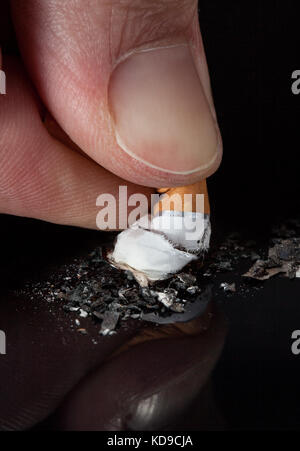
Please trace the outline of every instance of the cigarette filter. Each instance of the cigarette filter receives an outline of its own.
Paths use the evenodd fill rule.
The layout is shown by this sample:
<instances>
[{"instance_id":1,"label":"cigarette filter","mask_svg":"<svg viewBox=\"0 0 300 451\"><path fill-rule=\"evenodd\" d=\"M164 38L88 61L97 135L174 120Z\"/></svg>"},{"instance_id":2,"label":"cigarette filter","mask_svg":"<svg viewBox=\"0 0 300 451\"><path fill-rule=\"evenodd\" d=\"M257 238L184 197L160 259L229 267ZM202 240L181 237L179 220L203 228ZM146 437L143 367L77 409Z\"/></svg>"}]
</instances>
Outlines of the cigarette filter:
<instances>
[{"instance_id":1,"label":"cigarette filter","mask_svg":"<svg viewBox=\"0 0 300 451\"><path fill-rule=\"evenodd\" d=\"M158 189L160 196L153 209L151 220L147 221L143 217L127 229L119 234L113 251L110 256L111 263L123 269L131 270L141 285L147 285L149 281L163 280L180 271L183 267L208 251L211 231L210 222L210 209L206 183L205 180L195 184L183 187Z\"/></svg>"}]
</instances>

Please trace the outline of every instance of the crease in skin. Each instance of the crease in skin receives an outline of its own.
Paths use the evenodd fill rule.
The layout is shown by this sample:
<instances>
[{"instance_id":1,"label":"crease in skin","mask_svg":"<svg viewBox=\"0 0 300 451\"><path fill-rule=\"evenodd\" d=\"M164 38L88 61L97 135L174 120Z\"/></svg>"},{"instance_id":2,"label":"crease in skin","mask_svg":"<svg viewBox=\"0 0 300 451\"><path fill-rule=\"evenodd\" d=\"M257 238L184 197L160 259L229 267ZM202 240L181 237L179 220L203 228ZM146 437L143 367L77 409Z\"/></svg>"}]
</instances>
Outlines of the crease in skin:
<instances>
[{"instance_id":1,"label":"crease in skin","mask_svg":"<svg viewBox=\"0 0 300 451\"><path fill-rule=\"evenodd\" d=\"M116 60L112 68L112 72L119 64L123 62L130 57L135 54L142 53L150 52L156 50L160 50L167 49L175 47L189 47L189 45L185 43L175 43L168 45L159 45L151 46L152 42L145 44L141 47L137 47L125 53L120 57Z\"/></svg>"}]
</instances>

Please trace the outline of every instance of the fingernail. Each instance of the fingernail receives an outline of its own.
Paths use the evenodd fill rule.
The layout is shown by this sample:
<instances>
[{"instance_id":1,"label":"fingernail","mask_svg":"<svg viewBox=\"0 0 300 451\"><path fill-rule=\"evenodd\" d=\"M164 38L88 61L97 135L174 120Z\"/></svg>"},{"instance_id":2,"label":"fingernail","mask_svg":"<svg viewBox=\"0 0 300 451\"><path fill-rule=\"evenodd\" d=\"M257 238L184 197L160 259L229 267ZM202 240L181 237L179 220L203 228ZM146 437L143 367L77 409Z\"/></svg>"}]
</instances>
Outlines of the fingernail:
<instances>
[{"instance_id":1,"label":"fingernail","mask_svg":"<svg viewBox=\"0 0 300 451\"><path fill-rule=\"evenodd\" d=\"M175 174L189 174L208 168L214 164L218 157L219 131L207 100L190 51L188 45L176 45L176 46L152 49L135 52L117 65L110 80L109 93L110 110L112 115L117 143L124 151L137 160L152 168Z\"/></svg>"}]
</instances>

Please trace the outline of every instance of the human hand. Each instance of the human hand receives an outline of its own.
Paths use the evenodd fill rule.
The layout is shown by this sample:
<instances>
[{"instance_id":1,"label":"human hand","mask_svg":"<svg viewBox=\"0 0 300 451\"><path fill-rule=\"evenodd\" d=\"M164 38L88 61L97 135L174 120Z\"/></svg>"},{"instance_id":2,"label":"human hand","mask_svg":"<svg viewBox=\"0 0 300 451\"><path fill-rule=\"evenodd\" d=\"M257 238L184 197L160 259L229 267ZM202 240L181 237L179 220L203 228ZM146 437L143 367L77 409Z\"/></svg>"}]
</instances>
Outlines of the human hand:
<instances>
[{"instance_id":1,"label":"human hand","mask_svg":"<svg viewBox=\"0 0 300 451\"><path fill-rule=\"evenodd\" d=\"M96 199L100 193L112 193L118 201L118 186L127 184L129 196L137 192L149 196L155 187L191 184L212 174L218 167L221 157L221 141L211 94L208 71L198 23L196 0L150 2L137 0L133 2L72 0L67 2L34 0L23 1L12 0L11 7L21 58L3 57L2 66L7 78L7 94L0 97L0 212L36 218L56 223L96 228ZM63 130L83 152L79 152L49 135L43 122L45 107ZM12 30L3 30L10 35Z\"/></svg>"}]
</instances>

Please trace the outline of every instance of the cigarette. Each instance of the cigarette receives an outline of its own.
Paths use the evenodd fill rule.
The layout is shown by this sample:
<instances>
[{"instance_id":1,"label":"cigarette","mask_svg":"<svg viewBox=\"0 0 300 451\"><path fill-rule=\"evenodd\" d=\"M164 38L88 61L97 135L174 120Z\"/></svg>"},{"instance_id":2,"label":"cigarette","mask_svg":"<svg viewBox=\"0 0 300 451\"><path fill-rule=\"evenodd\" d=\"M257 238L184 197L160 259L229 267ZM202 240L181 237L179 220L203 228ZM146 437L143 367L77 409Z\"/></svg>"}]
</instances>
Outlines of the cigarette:
<instances>
[{"instance_id":1,"label":"cigarette","mask_svg":"<svg viewBox=\"0 0 300 451\"><path fill-rule=\"evenodd\" d=\"M208 251L211 233L210 218L210 208L206 180L194 184L182 187L168 188L161 188L157 190L159 197L153 208L152 215L149 222L148 216L140 219L118 235L113 252L108 255L110 262L118 268L131 271L141 286L147 286L149 281L163 280L180 271L186 265L202 256ZM44 120L45 127L51 135L69 147L82 153L81 149L73 143L66 133L62 130L50 114L46 113Z\"/></svg>"},{"instance_id":2,"label":"cigarette","mask_svg":"<svg viewBox=\"0 0 300 451\"><path fill-rule=\"evenodd\" d=\"M131 271L142 286L147 286L149 281L163 280L180 271L189 263L204 255L209 246L211 232L210 219L210 208L206 180L185 187L163 188L157 190L160 195L158 200L154 206L150 222L145 221L145 217L139 220L118 235L114 249L109 257L112 264L120 268Z\"/></svg>"}]
</instances>

